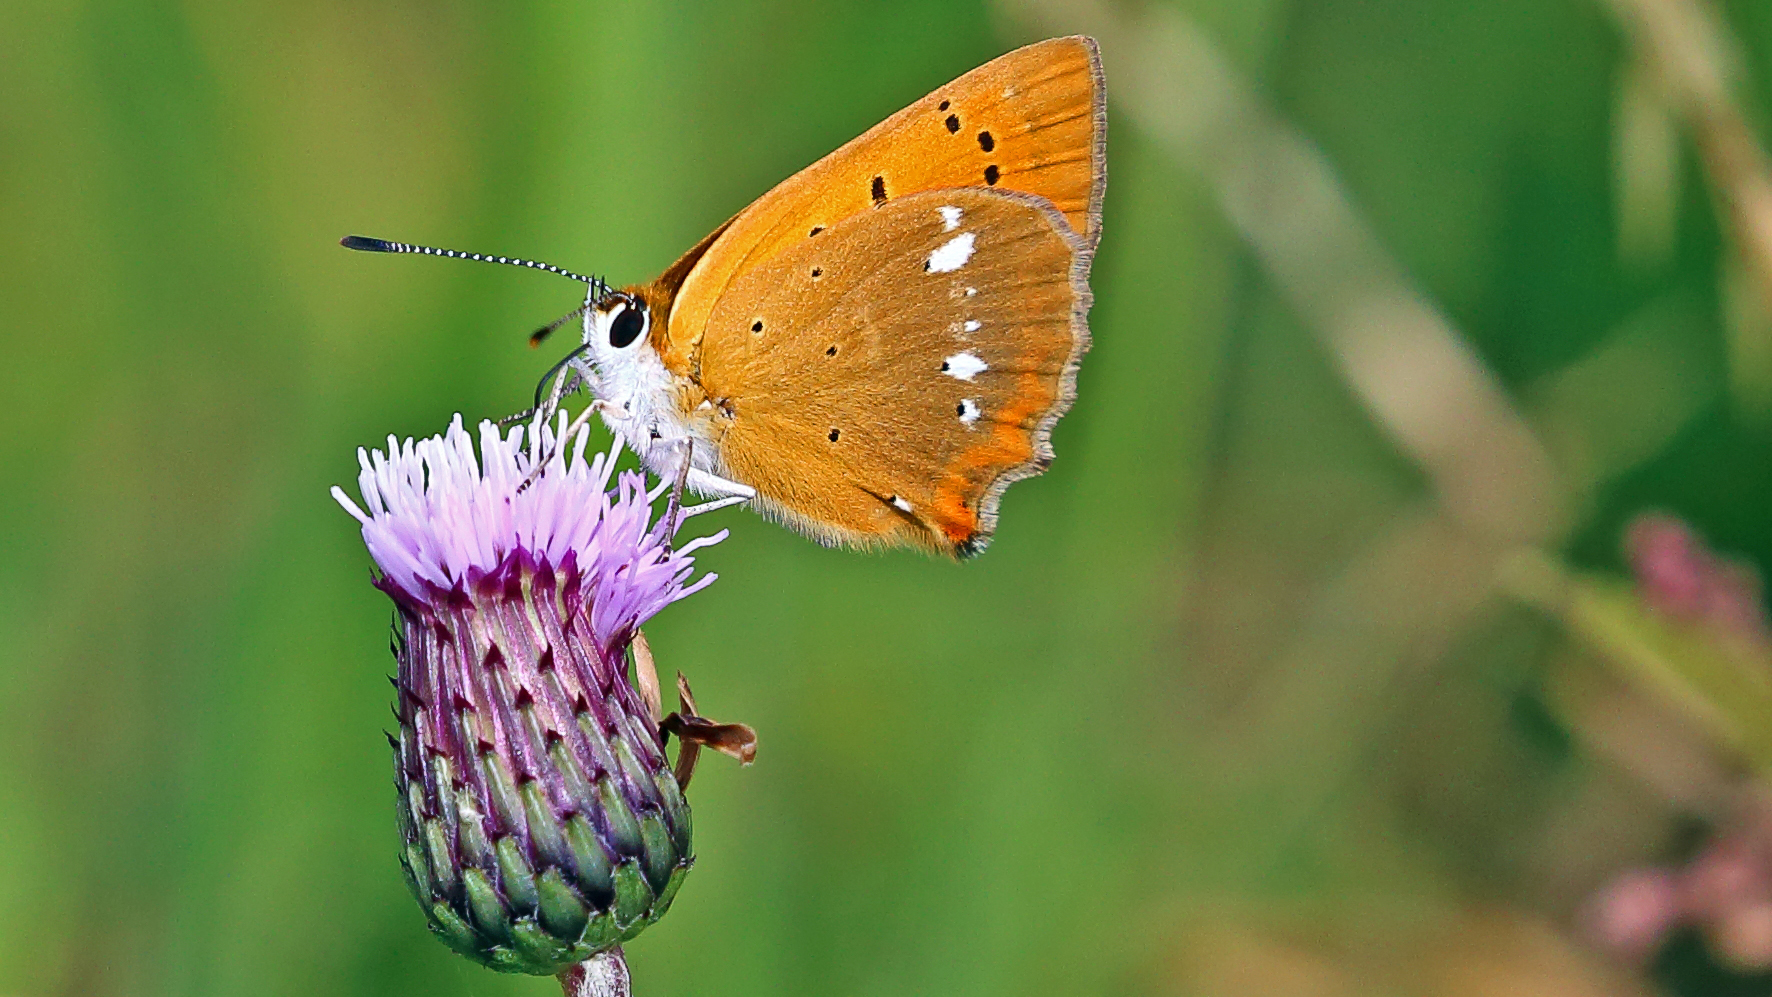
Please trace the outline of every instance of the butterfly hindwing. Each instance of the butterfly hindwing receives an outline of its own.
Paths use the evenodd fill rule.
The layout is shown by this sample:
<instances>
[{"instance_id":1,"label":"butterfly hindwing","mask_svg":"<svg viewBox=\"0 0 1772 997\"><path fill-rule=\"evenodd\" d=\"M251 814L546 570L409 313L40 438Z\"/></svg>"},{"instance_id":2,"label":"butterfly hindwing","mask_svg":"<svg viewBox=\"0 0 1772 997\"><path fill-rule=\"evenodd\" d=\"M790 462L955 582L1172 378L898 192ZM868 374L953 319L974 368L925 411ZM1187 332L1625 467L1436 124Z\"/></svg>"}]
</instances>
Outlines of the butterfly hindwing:
<instances>
[{"instance_id":1,"label":"butterfly hindwing","mask_svg":"<svg viewBox=\"0 0 1772 997\"><path fill-rule=\"evenodd\" d=\"M1105 180L1105 106L1099 55L1093 39L1074 37L1044 41L1010 52L934 91L769 191L729 222L710 244L674 267L669 322L657 339L663 361L676 371L687 367L716 304L742 275L888 201L922 191L973 186L1034 194L1048 201L1091 250L1098 239L1101 198Z\"/></svg>"},{"instance_id":2,"label":"butterfly hindwing","mask_svg":"<svg viewBox=\"0 0 1772 997\"><path fill-rule=\"evenodd\" d=\"M1010 482L1041 471L1052 458L1047 436L1072 399L1076 367L1087 345L1087 273L1091 247L1045 199L1008 191L975 188L912 193L832 225L816 239L800 241L737 277L710 313L694 374L717 415L711 422L722 473L757 488L759 507L818 539L864 545L903 542L963 556L981 549L994 529L998 499Z\"/></svg>"}]
</instances>

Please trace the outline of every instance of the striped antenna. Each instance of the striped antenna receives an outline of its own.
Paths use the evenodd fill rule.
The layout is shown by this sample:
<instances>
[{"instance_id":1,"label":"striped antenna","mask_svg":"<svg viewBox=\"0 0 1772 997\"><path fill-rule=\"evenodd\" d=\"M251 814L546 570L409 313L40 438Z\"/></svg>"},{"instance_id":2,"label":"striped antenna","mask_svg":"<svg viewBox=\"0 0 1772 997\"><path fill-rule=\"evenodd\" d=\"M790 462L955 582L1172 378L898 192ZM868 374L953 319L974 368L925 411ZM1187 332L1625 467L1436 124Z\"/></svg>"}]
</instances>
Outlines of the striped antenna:
<instances>
[{"instance_id":1,"label":"striped antenna","mask_svg":"<svg viewBox=\"0 0 1772 997\"><path fill-rule=\"evenodd\" d=\"M529 344L531 348L539 347L552 333L562 326L583 316L593 305L585 304L542 327L530 335Z\"/></svg>"},{"instance_id":2,"label":"striped antenna","mask_svg":"<svg viewBox=\"0 0 1772 997\"><path fill-rule=\"evenodd\" d=\"M354 235L339 240L342 247L358 251L388 253L411 253L519 266L543 270L585 283L591 287L594 300L601 300L612 293L612 289L600 278L584 275L543 262L500 256L495 256L401 243Z\"/></svg>"}]
</instances>

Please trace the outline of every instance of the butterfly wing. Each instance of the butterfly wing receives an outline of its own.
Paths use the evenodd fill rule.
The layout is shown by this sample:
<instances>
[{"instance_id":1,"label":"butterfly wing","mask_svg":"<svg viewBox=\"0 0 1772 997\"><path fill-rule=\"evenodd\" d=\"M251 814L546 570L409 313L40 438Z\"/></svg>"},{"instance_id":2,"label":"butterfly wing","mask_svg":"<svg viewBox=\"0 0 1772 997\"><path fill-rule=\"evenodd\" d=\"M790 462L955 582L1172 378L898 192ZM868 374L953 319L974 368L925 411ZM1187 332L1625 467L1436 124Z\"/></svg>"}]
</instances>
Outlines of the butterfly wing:
<instances>
[{"instance_id":1,"label":"butterfly wing","mask_svg":"<svg viewBox=\"0 0 1772 997\"><path fill-rule=\"evenodd\" d=\"M1076 368L1087 346L1088 270L1092 249L1060 210L1039 196L969 187L910 194L833 225L816 239L799 241L739 275L711 311L700 353L699 381L714 412L711 435L722 474L757 488L759 509L826 543L906 543L962 556L981 550L994 530L999 497L1011 482L1043 471L1051 459L1050 430L1072 401Z\"/></svg>"},{"instance_id":2,"label":"butterfly wing","mask_svg":"<svg viewBox=\"0 0 1772 997\"><path fill-rule=\"evenodd\" d=\"M682 372L689 366L712 311L740 275L767 264L781 254L895 198L922 191L973 186L1035 194L1050 202L1091 250L1096 245L1105 175L1105 98L1098 49L1093 39L1080 36L1043 41L1013 51L956 79L894 115L763 195L667 274L662 291L674 295L668 319L654 340L667 366Z\"/></svg>"}]
</instances>

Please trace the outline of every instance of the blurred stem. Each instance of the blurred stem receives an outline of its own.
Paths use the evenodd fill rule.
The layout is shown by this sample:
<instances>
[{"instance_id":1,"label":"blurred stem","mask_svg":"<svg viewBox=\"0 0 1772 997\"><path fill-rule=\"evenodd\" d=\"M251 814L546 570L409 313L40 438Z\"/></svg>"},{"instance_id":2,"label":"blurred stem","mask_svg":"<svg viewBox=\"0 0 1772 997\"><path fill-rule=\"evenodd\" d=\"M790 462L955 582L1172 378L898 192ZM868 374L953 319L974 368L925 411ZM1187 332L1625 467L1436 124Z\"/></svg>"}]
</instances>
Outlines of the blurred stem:
<instances>
[{"instance_id":1,"label":"blurred stem","mask_svg":"<svg viewBox=\"0 0 1772 997\"><path fill-rule=\"evenodd\" d=\"M1732 93L1734 53L1724 29L1707 7L1695 0L1605 0L1631 39L1660 91L1661 98L1682 117L1691 132L1704 169L1721 204L1731 245L1759 304L1758 315L1772 314L1772 166ZM1745 390L1745 400L1761 413L1772 409L1772 367L1767 363L1769 326L1763 322L1731 322L1731 364L1737 388Z\"/></svg>"},{"instance_id":2,"label":"blurred stem","mask_svg":"<svg viewBox=\"0 0 1772 997\"><path fill-rule=\"evenodd\" d=\"M1678 236L1681 176L1680 126L1642 60L1630 59L1621 68L1616 86L1612 131L1618 247L1620 260L1642 274L1656 274L1673 260Z\"/></svg>"},{"instance_id":3,"label":"blurred stem","mask_svg":"<svg viewBox=\"0 0 1772 997\"><path fill-rule=\"evenodd\" d=\"M559 974L557 978L561 984L564 997L631 997L630 977L621 946L616 946Z\"/></svg>"},{"instance_id":4,"label":"blurred stem","mask_svg":"<svg viewBox=\"0 0 1772 997\"><path fill-rule=\"evenodd\" d=\"M1430 480L1436 503L1462 530L1507 544L1542 543L1560 534L1566 520L1564 481L1506 391L1443 312L1412 280L1353 202L1334 167L1312 142L1272 109L1190 18L1163 5L1130 5L1101 0L998 0L1002 11L1042 32L1084 29L1099 38L1114 73L1116 107L1172 157L1205 177L1230 223L1249 246L1280 292L1333 359L1342 378L1382 431Z\"/></svg>"},{"instance_id":5,"label":"blurred stem","mask_svg":"<svg viewBox=\"0 0 1772 997\"><path fill-rule=\"evenodd\" d=\"M1772 776L1772 663L1762 647L1701 623L1670 618L1645 606L1639 595L1622 582L1574 573L1554 557L1540 550L1521 549L1504 561L1500 579L1504 592L1560 621L1572 636L1597 654L1655 702L1667 704L1708 734L1708 742L1721 746L1763 778Z\"/></svg>"},{"instance_id":6,"label":"blurred stem","mask_svg":"<svg viewBox=\"0 0 1772 997\"><path fill-rule=\"evenodd\" d=\"M1220 771L1228 786L1252 783L1260 772L1288 772L1286 797L1267 801L1262 833L1274 842L1289 842L1360 769L1399 683L1431 666L1492 595L1498 558L1517 547L1552 543L1567 529L1567 484L1507 392L1444 313L1413 281L1354 203L1332 164L1312 142L1273 109L1189 17L1167 5L1095 0L997 0L1002 13L1040 34L1084 30L1100 39L1117 109L1172 159L1205 179L1230 223L1307 328L1311 330L1374 422L1430 482L1428 501L1406 507L1302 604L1297 625L1220 740Z\"/></svg>"}]
</instances>

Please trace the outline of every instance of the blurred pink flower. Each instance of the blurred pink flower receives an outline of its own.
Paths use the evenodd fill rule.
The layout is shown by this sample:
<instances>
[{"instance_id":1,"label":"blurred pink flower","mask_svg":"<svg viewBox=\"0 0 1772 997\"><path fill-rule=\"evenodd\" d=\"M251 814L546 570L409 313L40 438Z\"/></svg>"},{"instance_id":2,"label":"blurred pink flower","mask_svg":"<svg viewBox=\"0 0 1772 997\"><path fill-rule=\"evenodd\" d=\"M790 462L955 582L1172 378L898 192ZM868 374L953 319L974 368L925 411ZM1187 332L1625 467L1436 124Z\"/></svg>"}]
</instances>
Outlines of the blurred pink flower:
<instances>
[{"instance_id":1,"label":"blurred pink flower","mask_svg":"<svg viewBox=\"0 0 1772 997\"><path fill-rule=\"evenodd\" d=\"M1715 554L1697 533L1682 520L1664 513L1648 513L1638 516L1626 530L1624 545L1626 557L1635 577L1641 597L1651 607L1670 616L1690 622L1713 625L1725 633L1763 643L1772 643L1772 636L1763 607L1761 578L1751 565Z\"/></svg>"},{"instance_id":2,"label":"blurred pink flower","mask_svg":"<svg viewBox=\"0 0 1772 997\"><path fill-rule=\"evenodd\" d=\"M1772 810L1761 804L1751 804L1732 824L1714 834L1691 860L1679 867L1642 867L1624 872L1596 893L1582 916L1586 932L1595 943L1626 961L1641 962L1651 959L1673 931L1686 926L1701 930L1715 956L1740 969L1754 971L1772 970Z\"/></svg>"},{"instance_id":3,"label":"blurred pink flower","mask_svg":"<svg viewBox=\"0 0 1772 997\"><path fill-rule=\"evenodd\" d=\"M1677 873L1661 868L1643 868L1628 871L1600 890L1589 904L1583 918L1589 936L1602 948L1631 962L1646 961L1658 950L1670 932L1682 922L1681 890Z\"/></svg>"}]
</instances>

